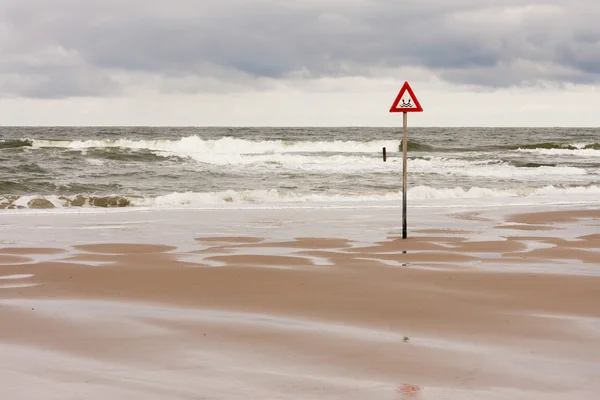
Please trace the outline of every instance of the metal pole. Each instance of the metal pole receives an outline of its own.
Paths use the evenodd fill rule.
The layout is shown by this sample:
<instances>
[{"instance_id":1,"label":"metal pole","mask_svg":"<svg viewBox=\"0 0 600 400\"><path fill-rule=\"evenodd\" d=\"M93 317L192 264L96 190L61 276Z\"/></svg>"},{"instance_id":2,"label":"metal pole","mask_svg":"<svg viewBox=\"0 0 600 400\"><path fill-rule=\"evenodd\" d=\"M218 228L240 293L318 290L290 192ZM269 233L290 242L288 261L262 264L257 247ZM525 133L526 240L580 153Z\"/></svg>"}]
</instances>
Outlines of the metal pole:
<instances>
[{"instance_id":1,"label":"metal pole","mask_svg":"<svg viewBox=\"0 0 600 400\"><path fill-rule=\"evenodd\" d=\"M407 134L407 117L408 113L404 111L403 116L403 141L402 139L403 147L403 200L402 205L403 227L403 239L407 239L407 145L408 141Z\"/></svg>"}]
</instances>

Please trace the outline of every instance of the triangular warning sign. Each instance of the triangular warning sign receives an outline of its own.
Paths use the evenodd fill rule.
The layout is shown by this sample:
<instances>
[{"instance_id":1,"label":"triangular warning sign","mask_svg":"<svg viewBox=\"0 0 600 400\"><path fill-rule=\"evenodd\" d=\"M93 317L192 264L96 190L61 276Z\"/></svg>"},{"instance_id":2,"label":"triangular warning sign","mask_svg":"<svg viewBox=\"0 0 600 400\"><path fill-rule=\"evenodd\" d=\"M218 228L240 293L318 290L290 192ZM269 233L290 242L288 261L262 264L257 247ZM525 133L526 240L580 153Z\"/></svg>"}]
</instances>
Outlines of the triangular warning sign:
<instances>
[{"instance_id":1,"label":"triangular warning sign","mask_svg":"<svg viewBox=\"0 0 600 400\"><path fill-rule=\"evenodd\" d=\"M422 112L423 110L417 98L411 88L407 81L405 82L400 91L398 95L392 105L389 111L392 112Z\"/></svg>"}]
</instances>

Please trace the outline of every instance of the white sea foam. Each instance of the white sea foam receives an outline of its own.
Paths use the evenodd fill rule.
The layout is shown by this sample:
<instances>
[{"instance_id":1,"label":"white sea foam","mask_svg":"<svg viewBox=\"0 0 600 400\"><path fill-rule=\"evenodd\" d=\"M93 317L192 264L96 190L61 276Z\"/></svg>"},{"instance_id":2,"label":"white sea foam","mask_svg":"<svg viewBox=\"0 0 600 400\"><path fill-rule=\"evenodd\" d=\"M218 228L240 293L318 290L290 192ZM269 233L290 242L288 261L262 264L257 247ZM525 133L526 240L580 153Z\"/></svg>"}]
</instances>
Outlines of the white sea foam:
<instances>
[{"instance_id":1,"label":"white sea foam","mask_svg":"<svg viewBox=\"0 0 600 400\"><path fill-rule=\"evenodd\" d=\"M291 191L266 190L231 191L199 193L190 192L182 193L176 193L155 197L131 198L132 205L148 207L193 206L233 203L250 204L264 204L297 202L302 203L334 203L347 202L354 203L400 201L402 196L401 192L392 192L381 195L351 195L297 194ZM524 197L546 195L553 195L562 196L572 194L586 195L591 194L600 194L600 186L561 188L550 186L536 189L532 188L512 189L494 189L474 187L466 190L460 187L443 189L439 189L426 186L417 186L408 190L407 195L408 199L473 199L519 197Z\"/></svg>"},{"instance_id":2,"label":"white sea foam","mask_svg":"<svg viewBox=\"0 0 600 400\"><path fill-rule=\"evenodd\" d=\"M32 194L32 195L21 196L11 204L15 206L20 207L29 208L29 202L33 200L42 198L50 202L55 207L62 207L66 204L65 200L59 198L59 196L52 195L46 196L37 196Z\"/></svg>"},{"instance_id":3,"label":"white sea foam","mask_svg":"<svg viewBox=\"0 0 600 400\"><path fill-rule=\"evenodd\" d=\"M300 193L289 190L245 190L239 191L231 190L216 192L174 192L169 194L157 196L119 196L129 200L132 207L164 208L186 206L205 206L231 204L270 204L293 203L350 203L355 204L400 201L402 197L401 191L395 191L384 194L312 194ZM524 187L509 189L497 189L476 187L466 188L459 187L449 188L437 188L422 185L411 187L407 193L408 199L420 200L435 199L478 199L545 196L592 195L600 195L600 186L578 186L565 188L552 186L537 188ZM68 202L65 197L51 196L42 196L57 208L68 207ZM29 208L29 201L35 199L35 195L23 196L12 203L23 208ZM83 207L87 208L91 206L86 202Z\"/></svg>"},{"instance_id":4,"label":"white sea foam","mask_svg":"<svg viewBox=\"0 0 600 400\"><path fill-rule=\"evenodd\" d=\"M534 179L539 177L556 176L570 176L587 175L586 169L576 167L544 166L533 168L524 168L511 165L507 163L490 160L482 160L474 161L437 157L432 157L425 159L417 159L409 160L409 170L413 173L420 173L475 177L504 178L515 178Z\"/></svg>"},{"instance_id":5,"label":"white sea foam","mask_svg":"<svg viewBox=\"0 0 600 400\"><path fill-rule=\"evenodd\" d=\"M345 155L317 156L309 156L297 154L281 154L283 153L249 155L234 154L195 153L188 156L198 162L222 166L226 166L234 168L238 166L246 170L249 167L255 170L263 170L267 171L279 169L298 170L323 173L340 173L373 172L390 170L397 167L394 162L384 163L378 158L366 156L349 156Z\"/></svg>"},{"instance_id":6,"label":"white sea foam","mask_svg":"<svg viewBox=\"0 0 600 400\"><path fill-rule=\"evenodd\" d=\"M105 161L99 159L93 158L87 158L86 161L88 163L95 166L100 166L105 164Z\"/></svg>"},{"instance_id":7,"label":"white sea foam","mask_svg":"<svg viewBox=\"0 0 600 400\"><path fill-rule=\"evenodd\" d=\"M201 153L234 154L248 154L333 152L334 153L380 153L385 146L388 152L397 152L401 140L388 140L358 141L347 140L323 141L294 141L274 140L258 141L226 137L218 139L205 140L198 135L184 137L178 140L133 140L129 139L107 140L83 140L68 141L62 140L46 140L30 139L34 148L51 147L78 149L82 150L92 148L118 148L138 150L148 150L188 156ZM562 148L548 149L544 148L524 149L516 149L517 152L533 153L547 155L571 155L600 157L600 150L583 148L588 144L582 143L570 144L576 149Z\"/></svg>"},{"instance_id":8,"label":"white sea foam","mask_svg":"<svg viewBox=\"0 0 600 400\"><path fill-rule=\"evenodd\" d=\"M219 165L238 166L247 171L252 170L264 171L285 169L286 170L311 172L323 174L345 174L371 172L388 172L397 171L402 158L398 157L383 162L379 157L351 155L311 156L296 154L272 154L250 155L231 154L223 155L203 153L190 155L196 160L205 163ZM441 157L429 157L427 158L412 158L408 160L408 167L411 173L431 174L476 177L513 178L535 179L539 177L556 176L579 176L588 174L585 169L576 167L546 166L534 168L524 168L515 166L495 160L480 160L474 161Z\"/></svg>"},{"instance_id":9,"label":"white sea foam","mask_svg":"<svg viewBox=\"0 0 600 400\"><path fill-rule=\"evenodd\" d=\"M345 153L368 152L381 152L384 146L390 151L398 150L399 140L380 140L367 142L353 141L302 141L288 142L280 140L266 141L255 141L226 137L215 140L205 140L197 136L189 136L176 140L131 140L127 139L113 140L60 141L32 140L32 147L58 147L74 149L107 148L144 149L183 155L190 155L200 153L241 154L285 153L302 152L328 152Z\"/></svg>"},{"instance_id":10,"label":"white sea foam","mask_svg":"<svg viewBox=\"0 0 600 400\"><path fill-rule=\"evenodd\" d=\"M552 156L563 155L581 157L600 157L600 150L592 149L584 149L580 148L574 149L557 149L517 149L518 152L530 153L542 155L547 155Z\"/></svg>"},{"instance_id":11,"label":"white sea foam","mask_svg":"<svg viewBox=\"0 0 600 400\"><path fill-rule=\"evenodd\" d=\"M336 173L389 172L397 169L402 158L393 152L398 148L399 140L381 140L365 142L355 141L302 141L288 142L280 140L264 141L253 141L229 137L213 140L205 140L197 136L189 136L176 140L132 140L128 139L112 140L62 141L32 140L33 147L57 147L84 150L92 148L122 148L136 150L149 150L164 156L176 156L192 159L200 163L263 172L281 169L329 174ZM468 160L446 156L440 157L409 158L409 166L411 173L497 178L535 179L550 176L581 176L587 173L583 168L564 166L543 166L535 168L518 167L495 159L484 160ZM569 150L565 149L524 149L517 151L547 155L574 155L587 157L600 156L600 150L586 149ZM391 157L384 163L379 156L383 147L387 148ZM93 164L99 164L98 160L88 160ZM413 154L427 154L421 152Z\"/></svg>"},{"instance_id":12,"label":"white sea foam","mask_svg":"<svg viewBox=\"0 0 600 400\"><path fill-rule=\"evenodd\" d=\"M265 173L276 170L284 170L310 172L324 174L381 173L397 171L401 163L401 157L389 158L387 162L383 162L380 158L369 155L352 155L348 154L320 155L285 154L281 153L263 154L242 154L232 153L224 154L205 152L207 153L190 153L186 156L202 163L217 166L226 166L232 169L239 168L244 170ZM580 176L588 174L585 169L576 167L548 166L533 168L527 168L519 167L493 160L480 160L474 161L455 158L437 157L409 158L408 166L411 173L446 175L474 177L509 178L535 179L539 177L556 176Z\"/></svg>"}]
</instances>

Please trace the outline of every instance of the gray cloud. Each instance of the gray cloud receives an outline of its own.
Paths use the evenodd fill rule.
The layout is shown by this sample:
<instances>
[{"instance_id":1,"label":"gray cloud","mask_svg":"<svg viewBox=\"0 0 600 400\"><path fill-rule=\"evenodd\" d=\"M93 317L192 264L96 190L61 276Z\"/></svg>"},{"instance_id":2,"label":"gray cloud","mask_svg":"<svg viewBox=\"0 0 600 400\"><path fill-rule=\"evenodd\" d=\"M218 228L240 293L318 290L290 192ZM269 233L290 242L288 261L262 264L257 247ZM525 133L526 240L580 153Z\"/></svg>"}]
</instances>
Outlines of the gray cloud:
<instances>
[{"instance_id":1,"label":"gray cloud","mask_svg":"<svg viewBox=\"0 0 600 400\"><path fill-rule=\"evenodd\" d=\"M218 80L224 80L223 90L229 90L233 80L250 87L260 78L281 79L301 70L313 77L358 74L368 76L372 69L382 70L413 66L425 68L448 82L495 87L528 84L538 81L585 83L600 83L600 29L593 17L600 12L597 0L547 1L543 4L532 0L494 0L483 2L476 0L399 2L395 0L308 0L299 3L270 0L174 0L167 2L100 0L77 1L73 0L3 0L0 7L0 92L32 97L61 97L118 93L125 85L122 75L157 76L177 83L192 79L211 84L193 86L199 90L218 90Z\"/></svg>"}]
</instances>

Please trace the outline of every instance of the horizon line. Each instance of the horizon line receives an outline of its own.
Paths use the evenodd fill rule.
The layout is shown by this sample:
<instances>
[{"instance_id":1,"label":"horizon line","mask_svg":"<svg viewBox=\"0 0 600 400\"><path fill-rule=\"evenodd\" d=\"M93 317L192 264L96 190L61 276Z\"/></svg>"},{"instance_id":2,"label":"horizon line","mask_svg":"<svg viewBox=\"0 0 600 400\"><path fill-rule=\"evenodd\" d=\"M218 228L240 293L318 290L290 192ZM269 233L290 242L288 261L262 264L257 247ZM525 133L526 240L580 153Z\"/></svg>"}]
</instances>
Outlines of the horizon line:
<instances>
[{"instance_id":1,"label":"horizon line","mask_svg":"<svg viewBox=\"0 0 600 400\"><path fill-rule=\"evenodd\" d=\"M0 128L280 128L287 129L310 128L376 128L393 129L402 128L401 124L397 125L154 125L132 124L117 125L111 124L102 125L98 124L94 125L76 125L72 124L60 125L45 124L33 125L4 125L0 124ZM600 126L584 125L506 125L502 126L494 125L418 125L410 126L409 124L409 128L421 128L425 129L436 128L504 128L508 129L521 128L565 128L588 129L600 129Z\"/></svg>"}]
</instances>

